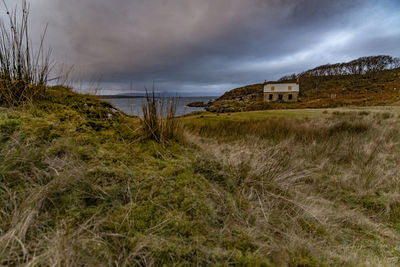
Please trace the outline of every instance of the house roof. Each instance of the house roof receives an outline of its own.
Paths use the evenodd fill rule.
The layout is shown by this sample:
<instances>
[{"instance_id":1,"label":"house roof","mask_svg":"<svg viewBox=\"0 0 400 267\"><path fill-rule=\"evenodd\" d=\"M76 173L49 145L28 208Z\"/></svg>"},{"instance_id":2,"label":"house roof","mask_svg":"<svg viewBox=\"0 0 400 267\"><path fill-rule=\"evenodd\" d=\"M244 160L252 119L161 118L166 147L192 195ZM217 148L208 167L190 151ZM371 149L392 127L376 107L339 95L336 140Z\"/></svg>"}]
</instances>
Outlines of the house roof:
<instances>
[{"instance_id":1,"label":"house roof","mask_svg":"<svg viewBox=\"0 0 400 267\"><path fill-rule=\"evenodd\" d=\"M265 84L298 84L297 80L291 80L287 81L267 81L263 83Z\"/></svg>"},{"instance_id":2,"label":"house roof","mask_svg":"<svg viewBox=\"0 0 400 267\"><path fill-rule=\"evenodd\" d=\"M285 82L285 83L280 82L276 83L272 82L273 83L265 83L264 85L264 89L263 91L268 93L289 92L299 92L299 85L300 84L292 82L294 83Z\"/></svg>"}]
</instances>

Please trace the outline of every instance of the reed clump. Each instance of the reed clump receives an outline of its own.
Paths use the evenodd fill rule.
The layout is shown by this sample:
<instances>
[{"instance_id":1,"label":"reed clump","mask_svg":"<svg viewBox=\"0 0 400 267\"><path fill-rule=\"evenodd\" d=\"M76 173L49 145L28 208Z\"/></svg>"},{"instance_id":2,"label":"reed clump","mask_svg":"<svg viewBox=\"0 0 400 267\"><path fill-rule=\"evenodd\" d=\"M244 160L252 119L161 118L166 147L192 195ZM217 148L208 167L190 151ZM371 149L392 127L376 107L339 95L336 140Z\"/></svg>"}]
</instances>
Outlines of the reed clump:
<instances>
[{"instance_id":1,"label":"reed clump","mask_svg":"<svg viewBox=\"0 0 400 267\"><path fill-rule=\"evenodd\" d=\"M177 139L179 135L179 129L181 129L181 126L179 122L175 117L178 98L174 97L170 98L159 98L155 96L154 89L151 93L147 93L146 97L146 101L142 108L143 116L141 120L144 136L155 141L159 143L164 143L168 141L168 140Z\"/></svg>"},{"instance_id":2,"label":"reed clump","mask_svg":"<svg viewBox=\"0 0 400 267\"><path fill-rule=\"evenodd\" d=\"M44 39L47 27L45 29L40 39L39 47L35 49L32 44L29 34L29 8L25 0L23 0L21 10L18 12L17 8L10 11L4 1L2 1L7 12L6 21L0 21L0 105L15 106L30 102L43 98L45 96L48 77L51 70L50 55L51 57L51 50L45 50L44 45Z\"/></svg>"}]
</instances>

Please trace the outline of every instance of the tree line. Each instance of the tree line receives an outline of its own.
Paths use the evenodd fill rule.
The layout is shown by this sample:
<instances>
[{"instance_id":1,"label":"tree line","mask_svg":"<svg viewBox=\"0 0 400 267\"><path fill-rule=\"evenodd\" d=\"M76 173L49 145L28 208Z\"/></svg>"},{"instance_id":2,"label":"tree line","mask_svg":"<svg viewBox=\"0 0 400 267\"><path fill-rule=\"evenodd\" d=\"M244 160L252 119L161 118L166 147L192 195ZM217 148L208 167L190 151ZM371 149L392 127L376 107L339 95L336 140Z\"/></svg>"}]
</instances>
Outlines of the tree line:
<instances>
[{"instance_id":1,"label":"tree line","mask_svg":"<svg viewBox=\"0 0 400 267\"><path fill-rule=\"evenodd\" d=\"M351 75L357 75L370 73L384 70L391 69L400 68L400 58L396 58L386 55L375 56L361 57L352 61L348 62L332 64L325 64L298 74L294 74L285 76L278 80L281 81L295 80L302 77L323 76Z\"/></svg>"}]
</instances>

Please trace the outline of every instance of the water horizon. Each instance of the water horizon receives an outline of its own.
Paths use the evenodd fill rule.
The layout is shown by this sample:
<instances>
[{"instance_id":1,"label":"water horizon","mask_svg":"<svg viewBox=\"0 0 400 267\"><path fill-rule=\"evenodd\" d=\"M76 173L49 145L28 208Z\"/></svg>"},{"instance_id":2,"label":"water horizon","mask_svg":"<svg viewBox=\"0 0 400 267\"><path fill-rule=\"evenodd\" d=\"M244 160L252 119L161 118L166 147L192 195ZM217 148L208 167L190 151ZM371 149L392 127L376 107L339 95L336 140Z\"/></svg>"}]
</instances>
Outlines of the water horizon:
<instances>
[{"instance_id":1,"label":"water horizon","mask_svg":"<svg viewBox=\"0 0 400 267\"><path fill-rule=\"evenodd\" d=\"M128 97L119 97L105 98L101 99L110 103L116 108L124 112L129 115L143 116L142 110L142 106L146 103L146 97ZM187 104L194 102L200 102L207 103L216 99L218 97L212 96L203 96L199 97L176 97L177 101L176 116L180 116L184 115L189 114L196 111L205 111L205 107L188 107ZM158 99L172 99L168 96L164 97L155 97Z\"/></svg>"}]
</instances>

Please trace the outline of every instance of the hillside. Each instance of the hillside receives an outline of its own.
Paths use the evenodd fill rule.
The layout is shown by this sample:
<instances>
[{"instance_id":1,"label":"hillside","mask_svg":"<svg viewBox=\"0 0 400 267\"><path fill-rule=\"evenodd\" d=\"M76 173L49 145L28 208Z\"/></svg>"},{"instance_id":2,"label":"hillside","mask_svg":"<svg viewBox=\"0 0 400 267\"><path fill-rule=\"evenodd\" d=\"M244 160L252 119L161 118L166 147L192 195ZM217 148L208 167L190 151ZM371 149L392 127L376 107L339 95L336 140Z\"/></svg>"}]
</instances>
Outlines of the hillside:
<instances>
[{"instance_id":1,"label":"hillside","mask_svg":"<svg viewBox=\"0 0 400 267\"><path fill-rule=\"evenodd\" d=\"M255 84L242 87L233 89L225 93L220 97L216 100L218 101L223 100L236 100L234 99L241 100L253 100L253 101L257 100L261 100L263 96L263 88L264 84L260 83L261 84Z\"/></svg>"},{"instance_id":2,"label":"hillside","mask_svg":"<svg viewBox=\"0 0 400 267\"><path fill-rule=\"evenodd\" d=\"M299 79L301 103L286 104L272 103L273 104L262 103L263 84L256 84L234 89L224 94L210 107L210 111L237 111L276 108L296 108L319 107L331 107L347 105L382 105L394 103L400 100L400 68L396 68L367 72L362 74L330 75L322 75L318 76L312 75L316 70L309 70L294 77ZM281 78L281 81L293 81L291 76Z\"/></svg>"}]
</instances>

